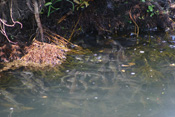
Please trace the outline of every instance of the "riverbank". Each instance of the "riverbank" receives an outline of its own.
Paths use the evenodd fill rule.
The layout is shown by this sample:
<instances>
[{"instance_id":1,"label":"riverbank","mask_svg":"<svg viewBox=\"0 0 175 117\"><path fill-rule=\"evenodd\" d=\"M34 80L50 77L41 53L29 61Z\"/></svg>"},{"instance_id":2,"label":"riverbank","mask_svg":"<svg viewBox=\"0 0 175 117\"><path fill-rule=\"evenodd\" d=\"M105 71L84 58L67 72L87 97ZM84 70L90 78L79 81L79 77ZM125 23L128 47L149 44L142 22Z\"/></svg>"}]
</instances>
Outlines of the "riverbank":
<instances>
[{"instance_id":1,"label":"riverbank","mask_svg":"<svg viewBox=\"0 0 175 117\"><path fill-rule=\"evenodd\" d=\"M48 66L53 66L58 65L65 61L67 52L76 46L71 43L71 42L79 44L84 47L95 47L103 44L114 36L117 37L122 37L135 40L140 39L139 36L140 33L148 33L153 32L160 31L164 32L169 30L174 29L173 12L173 3L169 3L169 5L165 2L156 1L152 2L148 1L143 2L134 0L128 2L127 0L117 1L119 0L110 0L92 1L94 0L83 1L83 3L74 3L74 1L69 2L63 1L53 4L55 8L59 8L61 10L54 11L49 14L49 6L45 6L42 0L36 6L30 8L32 1L28 2L26 7L28 11L23 11L24 7L21 7L20 4L25 4L25 2L22 2L19 4L7 0L2 8L6 8L7 11L1 10L0 15L2 21L0 21L1 33L0 37L2 37L0 47L0 61L4 70L0 70L3 71L9 69L13 66L26 66L35 65L39 67ZM24 14L17 15L17 7ZM9 23L13 23L13 25L7 25L3 20ZM4 16L2 15L5 13L9 15ZM0 3L1 7L4 3ZM40 9L36 12L36 8ZM21 0L16 0L19 2ZM34 10L32 12L31 8ZM10 21L7 19L9 17ZM11 6L6 5L10 4ZM40 14L37 13L40 11ZM13 14L13 17L10 15ZM83 5L84 7L80 6Z\"/></svg>"}]
</instances>

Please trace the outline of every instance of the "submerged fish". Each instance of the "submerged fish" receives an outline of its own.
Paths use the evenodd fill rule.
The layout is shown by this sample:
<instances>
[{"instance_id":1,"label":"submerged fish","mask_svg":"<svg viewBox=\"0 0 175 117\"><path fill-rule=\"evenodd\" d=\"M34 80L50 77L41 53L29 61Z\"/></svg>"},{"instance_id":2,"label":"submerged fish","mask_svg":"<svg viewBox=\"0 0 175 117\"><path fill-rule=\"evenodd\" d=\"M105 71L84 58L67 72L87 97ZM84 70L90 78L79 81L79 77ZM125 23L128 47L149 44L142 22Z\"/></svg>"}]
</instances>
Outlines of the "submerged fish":
<instances>
[{"instance_id":1,"label":"submerged fish","mask_svg":"<svg viewBox=\"0 0 175 117\"><path fill-rule=\"evenodd\" d=\"M19 74L23 77L20 77L20 79L23 85L32 90L32 92L37 93L35 92L39 92L41 94L46 91L48 91L48 88L45 87L43 81L37 78L33 77L35 75L31 72L25 71L24 71Z\"/></svg>"},{"instance_id":2,"label":"submerged fish","mask_svg":"<svg viewBox=\"0 0 175 117\"><path fill-rule=\"evenodd\" d=\"M19 74L24 78L27 79L33 78L32 77L35 75L31 72L24 71Z\"/></svg>"}]
</instances>

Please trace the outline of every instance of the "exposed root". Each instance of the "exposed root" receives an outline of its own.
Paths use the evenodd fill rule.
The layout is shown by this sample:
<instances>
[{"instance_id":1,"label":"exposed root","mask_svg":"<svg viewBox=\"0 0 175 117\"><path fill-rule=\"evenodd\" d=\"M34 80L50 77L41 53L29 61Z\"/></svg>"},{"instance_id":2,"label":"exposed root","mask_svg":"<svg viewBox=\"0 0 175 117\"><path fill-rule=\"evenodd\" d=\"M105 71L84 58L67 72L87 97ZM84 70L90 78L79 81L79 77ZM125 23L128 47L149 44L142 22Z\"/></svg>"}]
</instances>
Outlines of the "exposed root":
<instances>
[{"instance_id":1,"label":"exposed root","mask_svg":"<svg viewBox=\"0 0 175 117\"><path fill-rule=\"evenodd\" d=\"M0 72L6 70L14 68L18 68L24 66L30 66L39 68L43 68L49 66L53 66L61 64L66 59L66 55L69 50L67 46L69 44L67 40L64 38L48 30L45 30L44 34L46 35L46 40L47 38L50 42L49 43L41 42L38 41L34 39L32 44L29 46L27 46L21 50L25 50L22 52L20 52L21 48L17 45L11 45L9 44L5 46L5 44L3 48L0 48L1 49L0 54L0 60L5 60L2 62L7 62L3 65L5 66L1 69L0 68ZM13 62L10 62L11 61Z\"/></svg>"},{"instance_id":2,"label":"exposed root","mask_svg":"<svg viewBox=\"0 0 175 117\"><path fill-rule=\"evenodd\" d=\"M42 37L40 37L42 41L44 41L44 37L43 30L41 22L39 15L39 7L37 2L35 1L37 0L33 0L34 8L35 19L37 23L37 25L39 29L40 35Z\"/></svg>"},{"instance_id":3,"label":"exposed root","mask_svg":"<svg viewBox=\"0 0 175 117\"><path fill-rule=\"evenodd\" d=\"M5 25L4 24L1 24L2 23L4 22L2 20L1 22L1 18L0 20L0 30L1 34L3 34L9 42L13 44L17 44L17 42L14 42L9 39L6 33L5 29Z\"/></svg>"},{"instance_id":4,"label":"exposed root","mask_svg":"<svg viewBox=\"0 0 175 117\"><path fill-rule=\"evenodd\" d=\"M132 11L132 7L129 12L130 19L132 20L135 25L135 33L138 38L139 34L139 27L135 20L135 16L133 19L131 12L132 13L131 9Z\"/></svg>"},{"instance_id":5,"label":"exposed root","mask_svg":"<svg viewBox=\"0 0 175 117\"><path fill-rule=\"evenodd\" d=\"M62 62L66 60L66 54L71 50L67 48L69 47L67 46L75 46L75 47L71 53L77 53L81 54L86 52L88 50L84 50L78 46L71 43L64 38L59 35L52 32L47 29L44 29L44 34L47 41L48 39L49 43L42 42L36 41L38 40L33 39L33 44L28 47L21 49L25 51L21 52L19 51L21 50L19 46L20 45L9 45L11 44L6 45L5 44L3 48L0 48L0 60L4 60L3 68L0 68L0 72L9 70L10 69L16 69L23 66L26 67L37 68L41 69L50 66L50 67L61 64Z\"/></svg>"},{"instance_id":6,"label":"exposed root","mask_svg":"<svg viewBox=\"0 0 175 117\"><path fill-rule=\"evenodd\" d=\"M13 12L12 7L13 5L12 0L10 2L10 17L13 24L9 24L5 23L8 21L4 21L6 20L0 18L0 31L6 38L10 43L17 44L17 42L14 42L9 39L7 35L5 30L5 26L10 27L14 27L16 23L17 25L18 23L21 27L22 28L23 27L22 23L18 22L19 21L14 21L12 13L12 10Z\"/></svg>"}]
</instances>

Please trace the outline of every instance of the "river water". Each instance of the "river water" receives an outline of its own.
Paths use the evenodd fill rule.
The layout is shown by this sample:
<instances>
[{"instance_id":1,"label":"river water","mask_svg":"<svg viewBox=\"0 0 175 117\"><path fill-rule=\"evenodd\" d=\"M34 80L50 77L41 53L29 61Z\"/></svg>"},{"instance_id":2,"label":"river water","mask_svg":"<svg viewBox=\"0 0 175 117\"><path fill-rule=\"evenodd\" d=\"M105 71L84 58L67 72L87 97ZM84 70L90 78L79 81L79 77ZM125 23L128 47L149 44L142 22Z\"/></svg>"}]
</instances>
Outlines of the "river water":
<instances>
[{"instance_id":1,"label":"river water","mask_svg":"<svg viewBox=\"0 0 175 117\"><path fill-rule=\"evenodd\" d=\"M60 70L34 71L27 69L20 68L16 70L10 70L0 74L0 117L175 117L175 61L175 51L173 43L174 35L168 35L168 37L164 35L165 36L144 36L145 41L134 47L121 47L120 45L118 49L114 47L102 47L93 49L92 53L84 55L69 55L67 62L63 66L58 68ZM167 38L171 40L168 43Z\"/></svg>"}]
</instances>

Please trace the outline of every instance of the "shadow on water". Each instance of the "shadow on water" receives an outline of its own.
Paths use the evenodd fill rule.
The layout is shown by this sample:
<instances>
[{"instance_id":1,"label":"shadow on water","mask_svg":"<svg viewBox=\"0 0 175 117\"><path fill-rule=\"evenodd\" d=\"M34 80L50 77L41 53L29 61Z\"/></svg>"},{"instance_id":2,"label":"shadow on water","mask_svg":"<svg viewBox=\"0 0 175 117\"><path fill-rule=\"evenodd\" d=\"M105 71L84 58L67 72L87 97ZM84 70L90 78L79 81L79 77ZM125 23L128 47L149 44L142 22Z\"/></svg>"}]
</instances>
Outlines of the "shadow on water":
<instances>
[{"instance_id":1,"label":"shadow on water","mask_svg":"<svg viewBox=\"0 0 175 117\"><path fill-rule=\"evenodd\" d=\"M173 35L161 37L159 36L152 36L144 37L144 42L136 47L124 48L119 45L120 48L116 49L115 46L104 48L97 48L92 54L86 55L70 55L68 60L70 65L64 64L64 69L62 69L58 72L50 71L46 73L36 72L38 71L33 72L28 70L17 70L0 73L0 114L3 117L58 117L175 117L175 84L174 80L175 76L175 56L172 42L171 44L166 40L174 39Z\"/></svg>"}]
</instances>

